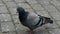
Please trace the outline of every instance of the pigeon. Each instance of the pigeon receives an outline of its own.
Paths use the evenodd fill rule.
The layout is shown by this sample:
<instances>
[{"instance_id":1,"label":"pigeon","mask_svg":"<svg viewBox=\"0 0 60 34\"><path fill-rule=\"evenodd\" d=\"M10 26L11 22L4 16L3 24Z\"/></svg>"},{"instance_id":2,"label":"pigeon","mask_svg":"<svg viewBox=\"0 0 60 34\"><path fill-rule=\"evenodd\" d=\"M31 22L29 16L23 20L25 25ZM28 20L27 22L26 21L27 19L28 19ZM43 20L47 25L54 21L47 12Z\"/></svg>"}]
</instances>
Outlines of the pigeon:
<instances>
[{"instance_id":1,"label":"pigeon","mask_svg":"<svg viewBox=\"0 0 60 34\"><path fill-rule=\"evenodd\" d=\"M19 17L18 17L22 25L23 25L29 28L30 29L26 31L29 32L31 34L32 34L32 31L37 28L43 25L48 23L52 24L53 22L53 20L51 18L42 16L37 14L33 12L28 12L24 10L25 9L21 7L17 7L17 12Z\"/></svg>"}]
</instances>

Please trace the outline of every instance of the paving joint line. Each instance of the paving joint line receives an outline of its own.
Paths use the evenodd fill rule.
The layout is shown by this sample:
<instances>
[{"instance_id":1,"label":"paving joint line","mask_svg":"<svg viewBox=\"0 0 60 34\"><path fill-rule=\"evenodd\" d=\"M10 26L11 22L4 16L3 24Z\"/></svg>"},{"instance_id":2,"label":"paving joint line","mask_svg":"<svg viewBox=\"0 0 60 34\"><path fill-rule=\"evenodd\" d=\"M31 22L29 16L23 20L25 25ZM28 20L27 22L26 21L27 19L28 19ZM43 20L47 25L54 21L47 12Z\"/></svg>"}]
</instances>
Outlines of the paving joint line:
<instances>
[{"instance_id":1,"label":"paving joint line","mask_svg":"<svg viewBox=\"0 0 60 34\"><path fill-rule=\"evenodd\" d=\"M31 8L32 9L33 9L33 10L33 12L37 14L35 9L34 9L32 7L31 4L29 4L26 0L25 3L27 3Z\"/></svg>"},{"instance_id":2,"label":"paving joint line","mask_svg":"<svg viewBox=\"0 0 60 34\"><path fill-rule=\"evenodd\" d=\"M0 0L3 2L7 9L10 15L12 21L15 29L15 33L17 34L16 31L16 27L14 23L14 21L10 12L8 6L7 8L6 2L5 4L3 0Z\"/></svg>"},{"instance_id":3,"label":"paving joint line","mask_svg":"<svg viewBox=\"0 0 60 34\"><path fill-rule=\"evenodd\" d=\"M48 13L50 17L55 21L53 22L57 22L55 20L48 11L48 10L44 8L44 6L40 3L38 2ZM56 24L58 27L59 28L58 24ZM46 29L46 28L45 27L45 29Z\"/></svg>"},{"instance_id":4,"label":"paving joint line","mask_svg":"<svg viewBox=\"0 0 60 34\"><path fill-rule=\"evenodd\" d=\"M51 3L52 0L49 2L49 3L56 8L59 13L59 10L55 5ZM56 24L60 27L57 23ZM55 22L57 21L55 20L54 18Z\"/></svg>"}]
</instances>

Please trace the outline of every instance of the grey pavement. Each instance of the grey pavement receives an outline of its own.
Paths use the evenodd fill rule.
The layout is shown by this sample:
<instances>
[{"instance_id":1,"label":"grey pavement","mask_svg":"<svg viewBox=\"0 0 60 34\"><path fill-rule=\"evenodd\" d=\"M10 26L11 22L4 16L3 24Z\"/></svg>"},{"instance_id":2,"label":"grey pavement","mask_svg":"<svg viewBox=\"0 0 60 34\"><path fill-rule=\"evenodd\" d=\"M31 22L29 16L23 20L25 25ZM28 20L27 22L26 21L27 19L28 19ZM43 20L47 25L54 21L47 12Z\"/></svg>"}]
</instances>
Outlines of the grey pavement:
<instances>
[{"instance_id":1,"label":"grey pavement","mask_svg":"<svg viewBox=\"0 0 60 34\"><path fill-rule=\"evenodd\" d=\"M54 23L52 24L46 24L42 26L37 28L37 29L34 30L34 34L60 34L60 0L0 0L0 34L28 34L26 31L28 28L22 25L19 20L18 17L17 13L15 12L17 12L16 9L18 6L22 7L27 11L36 13L43 16L50 17L52 20L53 18Z\"/></svg>"}]
</instances>

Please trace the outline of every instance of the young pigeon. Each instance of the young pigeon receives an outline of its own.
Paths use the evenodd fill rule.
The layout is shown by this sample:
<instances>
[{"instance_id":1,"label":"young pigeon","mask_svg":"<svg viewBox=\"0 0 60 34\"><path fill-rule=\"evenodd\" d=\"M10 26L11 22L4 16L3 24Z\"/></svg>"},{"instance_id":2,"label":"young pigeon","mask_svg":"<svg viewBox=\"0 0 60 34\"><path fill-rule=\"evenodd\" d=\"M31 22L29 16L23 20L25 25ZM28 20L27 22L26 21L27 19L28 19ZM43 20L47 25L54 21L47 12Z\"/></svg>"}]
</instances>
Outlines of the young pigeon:
<instances>
[{"instance_id":1,"label":"young pigeon","mask_svg":"<svg viewBox=\"0 0 60 34\"><path fill-rule=\"evenodd\" d=\"M26 12L22 7L18 7L17 10L19 17L20 22L25 26L29 28L29 30L26 30L31 34L32 34L32 31L38 27L43 25L47 23L51 23L52 25L53 22L54 21L50 19L50 18L39 15L32 12Z\"/></svg>"}]
</instances>

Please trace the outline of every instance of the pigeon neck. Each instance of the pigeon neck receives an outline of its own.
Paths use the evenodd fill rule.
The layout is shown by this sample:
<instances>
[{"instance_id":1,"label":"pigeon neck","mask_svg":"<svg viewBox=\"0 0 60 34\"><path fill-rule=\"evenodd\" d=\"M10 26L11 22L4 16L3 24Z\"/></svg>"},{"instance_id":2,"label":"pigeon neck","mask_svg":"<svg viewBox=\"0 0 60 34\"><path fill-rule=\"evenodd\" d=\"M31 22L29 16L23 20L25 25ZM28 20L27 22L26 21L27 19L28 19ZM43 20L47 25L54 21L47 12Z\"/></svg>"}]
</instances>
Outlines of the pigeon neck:
<instances>
[{"instance_id":1,"label":"pigeon neck","mask_svg":"<svg viewBox=\"0 0 60 34\"><path fill-rule=\"evenodd\" d=\"M22 21L26 20L28 13L26 12L22 14L19 14L20 20Z\"/></svg>"}]
</instances>

